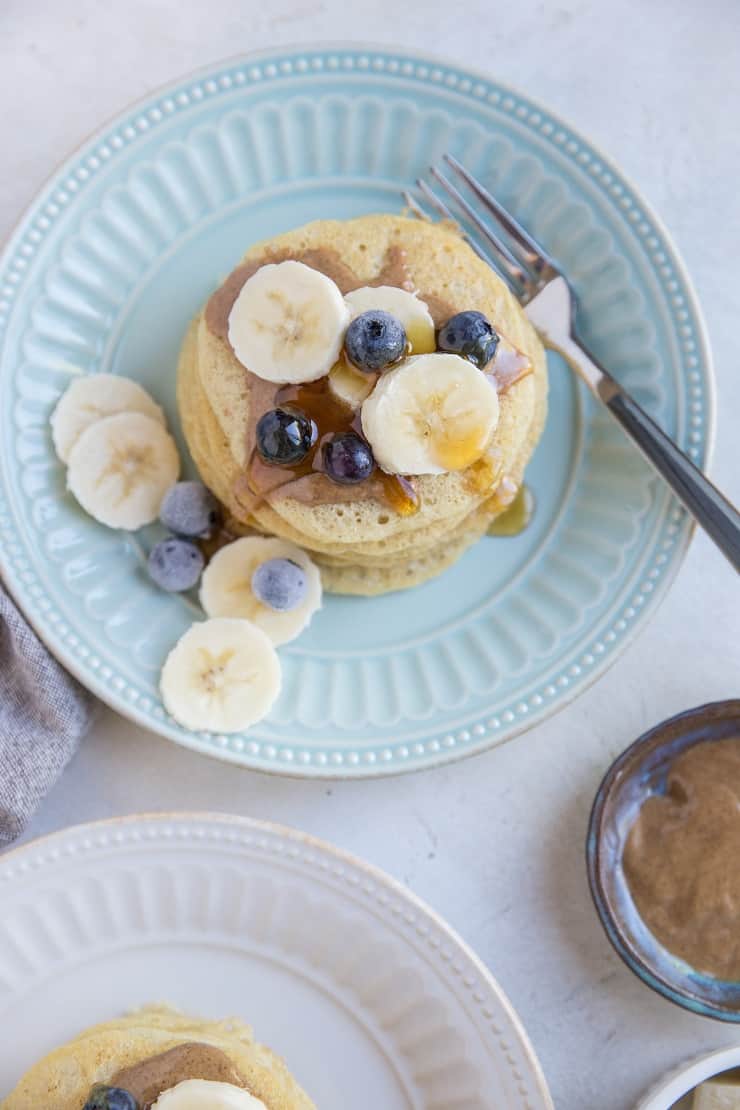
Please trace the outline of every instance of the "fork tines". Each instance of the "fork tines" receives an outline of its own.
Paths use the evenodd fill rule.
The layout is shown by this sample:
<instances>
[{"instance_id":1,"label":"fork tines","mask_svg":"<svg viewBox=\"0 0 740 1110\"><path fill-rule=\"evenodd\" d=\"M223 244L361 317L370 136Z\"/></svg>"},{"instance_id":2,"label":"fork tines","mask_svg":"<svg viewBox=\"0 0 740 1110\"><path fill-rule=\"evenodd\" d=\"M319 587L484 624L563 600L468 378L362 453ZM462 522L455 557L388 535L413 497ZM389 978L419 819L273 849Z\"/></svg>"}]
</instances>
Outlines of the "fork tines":
<instances>
[{"instance_id":1,"label":"fork tines","mask_svg":"<svg viewBox=\"0 0 740 1110\"><path fill-rule=\"evenodd\" d=\"M457 209L485 241L488 252L481 251L474 238L462 232L467 240L487 263L494 265L521 299L528 300L549 280L558 274L558 269L545 250L466 168L453 156L447 153L442 157L448 168L461 179L491 219L485 219L454 183L435 165L429 169L435 182L454 204ZM416 183L424 198L436 213L459 224L452 210L421 178ZM421 206L406 192L407 202L415 215L426 215Z\"/></svg>"}]
</instances>

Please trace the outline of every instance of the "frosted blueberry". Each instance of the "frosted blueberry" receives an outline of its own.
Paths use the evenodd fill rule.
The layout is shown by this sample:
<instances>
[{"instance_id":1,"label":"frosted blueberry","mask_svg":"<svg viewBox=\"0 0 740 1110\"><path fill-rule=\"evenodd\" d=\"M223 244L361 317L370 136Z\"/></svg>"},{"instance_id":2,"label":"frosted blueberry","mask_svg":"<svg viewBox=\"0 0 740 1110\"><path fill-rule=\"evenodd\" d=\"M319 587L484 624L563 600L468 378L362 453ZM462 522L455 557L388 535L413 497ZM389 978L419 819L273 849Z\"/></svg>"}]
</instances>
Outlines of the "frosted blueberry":
<instances>
[{"instance_id":1,"label":"frosted blueberry","mask_svg":"<svg viewBox=\"0 0 740 1110\"><path fill-rule=\"evenodd\" d=\"M148 571L151 578L159 587L168 592L180 592L192 588L198 581L204 567L204 556L198 547L190 541L176 536L170 536L158 542L151 551L148 560Z\"/></svg>"},{"instance_id":2,"label":"frosted blueberry","mask_svg":"<svg viewBox=\"0 0 740 1110\"><path fill-rule=\"evenodd\" d=\"M177 483L170 488L164 498L160 510L160 521L167 529L182 536L195 537L205 536L212 531L219 521L219 504L213 495L202 483L195 481L183 481Z\"/></svg>"},{"instance_id":3,"label":"frosted blueberry","mask_svg":"<svg viewBox=\"0 0 740 1110\"><path fill-rule=\"evenodd\" d=\"M291 611L302 603L305 598L308 584L305 572L298 564L288 558L274 558L259 565L254 572L252 578L252 589L255 596L261 603L277 611Z\"/></svg>"}]
</instances>

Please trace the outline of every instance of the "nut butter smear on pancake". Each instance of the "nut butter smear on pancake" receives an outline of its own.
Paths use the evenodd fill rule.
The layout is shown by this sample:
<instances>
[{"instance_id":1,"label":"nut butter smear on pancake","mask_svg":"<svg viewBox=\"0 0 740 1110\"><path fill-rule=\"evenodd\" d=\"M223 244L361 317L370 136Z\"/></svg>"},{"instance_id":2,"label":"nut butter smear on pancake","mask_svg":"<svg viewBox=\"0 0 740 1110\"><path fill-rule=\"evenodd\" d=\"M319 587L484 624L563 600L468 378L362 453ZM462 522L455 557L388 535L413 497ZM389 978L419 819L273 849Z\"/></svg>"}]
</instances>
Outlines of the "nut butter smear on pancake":
<instances>
[{"instance_id":1,"label":"nut butter smear on pancake","mask_svg":"<svg viewBox=\"0 0 740 1110\"><path fill-rule=\"evenodd\" d=\"M230 1084L247 1090L247 1084L225 1052L218 1048L204 1043L185 1043L120 1070L112 1077L111 1085L125 1089L133 1095L143 1110L148 1110L163 1092L188 1079L201 1079Z\"/></svg>"}]
</instances>

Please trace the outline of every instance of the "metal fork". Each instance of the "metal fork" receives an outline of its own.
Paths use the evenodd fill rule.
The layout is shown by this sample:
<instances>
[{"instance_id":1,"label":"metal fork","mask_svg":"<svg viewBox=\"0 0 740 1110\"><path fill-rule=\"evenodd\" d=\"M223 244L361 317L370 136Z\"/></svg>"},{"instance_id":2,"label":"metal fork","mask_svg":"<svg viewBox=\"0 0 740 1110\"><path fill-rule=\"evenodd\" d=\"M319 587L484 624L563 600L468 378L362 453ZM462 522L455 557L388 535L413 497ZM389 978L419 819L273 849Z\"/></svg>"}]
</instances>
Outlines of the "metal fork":
<instances>
[{"instance_id":1,"label":"metal fork","mask_svg":"<svg viewBox=\"0 0 740 1110\"><path fill-rule=\"evenodd\" d=\"M466 241L507 283L547 345L562 353L596 398L603 402L678 498L740 573L740 513L586 348L576 335L577 301L567 277L539 243L456 158L446 153L443 160L459 181L463 182L491 218L487 221L440 168L431 167L431 177L483 239L484 245L460 228ZM458 222L452 210L423 179L416 182L420 193L438 216ZM408 208L419 218L430 218L420 203L407 190L403 195Z\"/></svg>"}]
</instances>

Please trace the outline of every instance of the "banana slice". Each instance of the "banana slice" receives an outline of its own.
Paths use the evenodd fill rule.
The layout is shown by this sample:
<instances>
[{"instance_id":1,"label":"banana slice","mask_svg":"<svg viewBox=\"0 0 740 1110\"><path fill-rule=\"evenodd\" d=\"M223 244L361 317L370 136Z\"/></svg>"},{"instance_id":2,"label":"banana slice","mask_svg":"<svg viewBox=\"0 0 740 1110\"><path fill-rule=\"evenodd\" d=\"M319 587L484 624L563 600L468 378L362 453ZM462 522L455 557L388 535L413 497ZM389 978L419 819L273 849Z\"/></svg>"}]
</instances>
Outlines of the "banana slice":
<instances>
[{"instance_id":1,"label":"banana slice","mask_svg":"<svg viewBox=\"0 0 740 1110\"><path fill-rule=\"evenodd\" d=\"M281 671L279 659L268 636L251 622L241 619L217 618L193 624L183 635L170 653L161 672L160 689L166 709L180 724L189 729L226 733L242 731L261 719L268 713L281 689Z\"/></svg>"},{"instance_id":2,"label":"banana slice","mask_svg":"<svg viewBox=\"0 0 740 1110\"><path fill-rule=\"evenodd\" d=\"M152 1110L267 1110L265 1104L244 1089L228 1083L198 1079L189 1079L181 1082L174 1087L164 1091L152 1106Z\"/></svg>"},{"instance_id":3,"label":"banana slice","mask_svg":"<svg viewBox=\"0 0 740 1110\"><path fill-rule=\"evenodd\" d=\"M99 419L122 412L139 412L150 417L165 426L165 418L162 409L139 384L127 378L105 373L80 376L72 381L58 403L51 417L52 438L57 455L64 463L68 461L72 448L86 428Z\"/></svg>"},{"instance_id":4,"label":"banana slice","mask_svg":"<svg viewBox=\"0 0 740 1110\"><path fill-rule=\"evenodd\" d=\"M221 548L211 560L201 578L200 597L201 603L208 617L230 616L250 620L267 634L272 642L277 645L293 640L306 628L315 612L321 607L322 593L320 572L304 550L290 543L274 538L253 536L239 539ZM275 610L259 600L252 589L252 578L256 569L262 564L272 559L288 559L302 568L306 577L306 590L302 600L295 608L285 611Z\"/></svg>"},{"instance_id":5,"label":"banana slice","mask_svg":"<svg viewBox=\"0 0 740 1110\"><path fill-rule=\"evenodd\" d=\"M364 312L373 309L381 309L394 315L404 326L412 355L435 352L436 348L436 338L433 320L426 303L416 295L401 288L392 286L366 286L352 291L345 295L345 301L349 307L352 319Z\"/></svg>"},{"instance_id":6,"label":"banana slice","mask_svg":"<svg viewBox=\"0 0 740 1110\"><path fill-rule=\"evenodd\" d=\"M362 428L373 449L376 461L386 472L408 475L437 474L464 469L481 457L489 444L498 422L499 404L496 390L483 373L466 360L455 354L437 353L412 357L380 377L372 393L362 406Z\"/></svg>"},{"instance_id":7,"label":"banana slice","mask_svg":"<svg viewBox=\"0 0 740 1110\"><path fill-rule=\"evenodd\" d=\"M86 512L109 527L133 531L156 520L164 494L179 477L180 463L176 443L158 421L140 413L125 412L103 418L90 425L77 440L70 454L67 483L69 489Z\"/></svg>"},{"instance_id":8,"label":"banana slice","mask_svg":"<svg viewBox=\"0 0 740 1110\"><path fill-rule=\"evenodd\" d=\"M188 1079L163 1092L152 1106L152 1110L267 1110L265 1104L244 1089L228 1083L198 1079Z\"/></svg>"},{"instance_id":9,"label":"banana slice","mask_svg":"<svg viewBox=\"0 0 740 1110\"><path fill-rule=\"evenodd\" d=\"M335 396L353 410L357 409L371 393L376 379L373 374L364 373L354 368L345 359L341 358L332 368L329 375L329 387Z\"/></svg>"},{"instance_id":10,"label":"banana slice","mask_svg":"<svg viewBox=\"0 0 740 1110\"><path fill-rule=\"evenodd\" d=\"M336 284L325 275L297 261L288 261L262 266L245 282L230 312L228 323L228 338L237 359L254 374L270 382L295 384L315 380L327 374L339 355L349 318L349 311Z\"/></svg>"}]
</instances>

